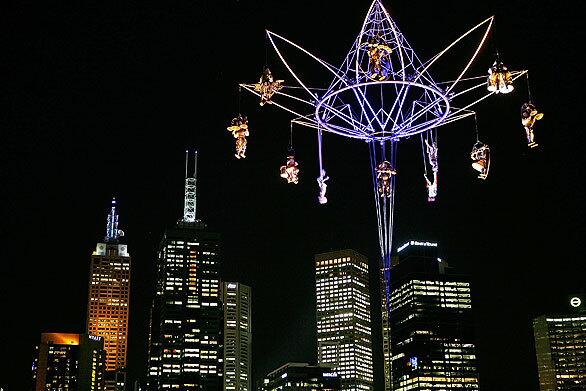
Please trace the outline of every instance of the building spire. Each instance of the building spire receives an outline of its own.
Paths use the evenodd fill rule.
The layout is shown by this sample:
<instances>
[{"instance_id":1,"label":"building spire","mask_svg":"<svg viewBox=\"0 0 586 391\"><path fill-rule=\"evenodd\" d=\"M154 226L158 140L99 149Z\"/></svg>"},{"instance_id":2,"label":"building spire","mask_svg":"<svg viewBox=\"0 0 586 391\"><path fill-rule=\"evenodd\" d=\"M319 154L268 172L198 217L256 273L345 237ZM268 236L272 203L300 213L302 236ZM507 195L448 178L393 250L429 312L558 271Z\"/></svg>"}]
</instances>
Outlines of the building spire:
<instances>
[{"instance_id":1,"label":"building spire","mask_svg":"<svg viewBox=\"0 0 586 391\"><path fill-rule=\"evenodd\" d=\"M116 200L114 196L111 203L111 208L110 212L107 217L107 224L106 235L105 239L107 242L116 241L119 237L123 235L121 231L118 230L118 215L116 209Z\"/></svg>"},{"instance_id":2,"label":"building spire","mask_svg":"<svg viewBox=\"0 0 586 391\"><path fill-rule=\"evenodd\" d=\"M189 152L190 151L186 150L185 165L185 186L184 205L184 209L183 222L192 223L196 221L196 193L197 171L197 163L198 153L196 150L194 153L194 172L190 175L188 170L189 164Z\"/></svg>"}]
</instances>

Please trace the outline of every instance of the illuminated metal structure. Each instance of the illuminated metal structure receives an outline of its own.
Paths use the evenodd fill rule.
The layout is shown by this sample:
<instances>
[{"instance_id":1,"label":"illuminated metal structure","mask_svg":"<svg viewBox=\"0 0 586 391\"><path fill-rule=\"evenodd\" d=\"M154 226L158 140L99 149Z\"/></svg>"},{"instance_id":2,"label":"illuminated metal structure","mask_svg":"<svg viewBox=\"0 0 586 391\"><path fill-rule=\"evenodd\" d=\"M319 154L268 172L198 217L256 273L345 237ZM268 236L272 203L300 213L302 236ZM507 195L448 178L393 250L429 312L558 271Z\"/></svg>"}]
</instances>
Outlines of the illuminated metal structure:
<instances>
[{"instance_id":1,"label":"illuminated metal structure","mask_svg":"<svg viewBox=\"0 0 586 391\"><path fill-rule=\"evenodd\" d=\"M127 360L128 326L129 321L131 258L126 244L121 243L120 239L124 234L118 227L118 217L116 200L113 198L107 219L106 234L103 242L97 244L96 248L91 257L87 318L87 333L104 339L104 348L106 352L106 391L117 390L118 383L124 383L125 371Z\"/></svg>"},{"instance_id":2,"label":"illuminated metal structure","mask_svg":"<svg viewBox=\"0 0 586 391\"><path fill-rule=\"evenodd\" d=\"M586 389L586 296L582 295L570 296L568 309L562 313L539 316L533 320L533 327L540 387L540 391L563 391L582 390Z\"/></svg>"},{"instance_id":3,"label":"illuminated metal structure","mask_svg":"<svg viewBox=\"0 0 586 391\"><path fill-rule=\"evenodd\" d=\"M283 36L271 31L266 32L268 40L279 58L297 85L283 87L272 96L272 104L294 115L293 122L316 130L318 134L320 178L326 177L322 159L322 131L365 142L369 148L381 255L387 288L385 293L388 298L389 265L392 246L396 175L387 175L380 170L381 164L387 163L395 171L397 148L400 141L420 135L424 164L430 164L429 150L424 142L438 146L437 131L440 127L473 115L472 107L494 94L511 91L513 81L527 71L509 71L498 61L490 71L491 80L498 77L496 87L487 92L487 75L468 76L468 72L486 41L493 24L493 16L474 26L438 53L425 61L420 59L380 0L373 0L360 31L346 56L338 67L329 63ZM481 37L470 58L462 69L447 77L449 81L437 82L432 75L434 68L446 54L474 34ZM304 82L301 71L294 68L286 49L306 56L332 79L314 87ZM434 200L438 193L438 171L437 164L430 177L426 177L427 199ZM261 97L254 84L240 84L241 88ZM324 203L322 182L318 179L320 190L320 203Z\"/></svg>"},{"instance_id":4,"label":"illuminated metal structure","mask_svg":"<svg viewBox=\"0 0 586 391\"><path fill-rule=\"evenodd\" d=\"M316 276L318 363L325 366L331 366L341 379L341 390L373 390L373 371L372 338L370 311L370 298L368 268L368 260L362 255L353 250L342 250L315 255Z\"/></svg>"},{"instance_id":5,"label":"illuminated metal structure","mask_svg":"<svg viewBox=\"0 0 586 391\"><path fill-rule=\"evenodd\" d=\"M197 218L196 201L196 162L193 173L186 169L184 216L173 227L166 230L160 245L156 267L156 289L151 311L149 347L148 390L153 391L171 390L192 391L222 390L223 357L223 326L219 271L220 265L219 252L220 234L207 231L205 224ZM189 167L189 157L186 153L186 167Z\"/></svg>"},{"instance_id":6,"label":"illuminated metal structure","mask_svg":"<svg viewBox=\"0 0 586 391\"><path fill-rule=\"evenodd\" d=\"M252 363L252 334L251 301L251 288L241 283L233 282L222 282L222 301L224 308L224 381L223 390L228 391L252 391L251 383L252 379L251 365Z\"/></svg>"},{"instance_id":7,"label":"illuminated metal structure","mask_svg":"<svg viewBox=\"0 0 586 391\"><path fill-rule=\"evenodd\" d=\"M85 334L55 333L42 333L40 343L37 347L33 365L33 386L35 391L59 390L78 391L102 391L104 384L104 364L105 356L103 338Z\"/></svg>"},{"instance_id":8,"label":"illuminated metal structure","mask_svg":"<svg viewBox=\"0 0 586 391\"><path fill-rule=\"evenodd\" d=\"M391 339L383 341L385 364L385 390L404 391L410 390L417 391L460 389L475 390L479 389L477 363L475 349L470 282L466 276L453 273L446 262L438 257L438 244L434 242L418 241L412 240L399 247L390 267L391 280L390 289L390 303L382 305L383 321L383 338L391 331Z\"/></svg>"}]
</instances>

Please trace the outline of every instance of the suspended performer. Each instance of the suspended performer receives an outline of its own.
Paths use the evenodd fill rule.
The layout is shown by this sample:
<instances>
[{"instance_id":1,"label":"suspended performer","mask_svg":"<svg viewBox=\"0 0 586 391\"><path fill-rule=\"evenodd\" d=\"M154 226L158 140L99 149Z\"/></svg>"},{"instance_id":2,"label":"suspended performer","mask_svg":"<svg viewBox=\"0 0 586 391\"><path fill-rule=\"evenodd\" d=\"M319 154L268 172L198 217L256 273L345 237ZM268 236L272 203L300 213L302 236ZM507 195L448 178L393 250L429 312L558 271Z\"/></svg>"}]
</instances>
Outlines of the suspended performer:
<instances>
[{"instance_id":1,"label":"suspended performer","mask_svg":"<svg viewBox=\"0 0 586 391\"><path fill-rule=\"evenodd\" d=\"M535 122L543 118L544 114L539 112L535 106L531 103L524 103L521 109L521 116L522 124L526 132L528 146L532 148L539 146L534 140L534 133L533 129Z\"/></svg>"},{"instance_id":2,"label":"suspended performer","mask_svg":"<svg viewBox=\"0 0 586 391\"><path fill-rule=\"evenodd\" d=\"M380 197L391 197L390 180L392 175L396 175L396 171L389 162L385 160L377 166L376 172L377 174L377 180L378 190Z\"/></svg>"},{"instance_id":3,"label":"suspended performer","mask_svg":"<svg viewBox=\"0 0 586 391\"><path fill-rule=\"evenodd\" d=\"M321 204L325 204L327 203L327 199L326 195L327 187L326 181L330 179L329 178L326 174L325 170L321 170L320 175L317 179L319 189L318 202Z\"/></svg>"},{"instance_id":4,"label":"suspended performer","mask_svg":"<svg viewBox=\"0 0 586 391\"><path fill-rule=\"evenodd\" d=\"M255 91L259 92L261 96L260 106L263 106L268 103L268 104L272 103L271 99L274 94L283 88L283 84L284 80L275 80L269 68L265 67L258 83L257 82L254 86Z\"/></svg>"},{"instance_id":5,"label":"suspended performer","mask_svg":"<svg viewBox=\"0 0 586 391\"><path fill-rule=\"evenodd\" d=\"M247 157L245 154L247 146L247 141L246 137L249 136L248 123L247 117L240 114L231 120L231 125L226 129L230 131L235 139L235 157L239 159Z\"/></svg>"},{"instance_id":6,"label":"suspended performer","mask_svg":"<svg viewBox=\"0 0 586 391\"><path fill-rule=\"evenodd\" d=\"M438 176L438 175L437 171L434 171L433 176L433 181L432 183L424 173L424 177L426 182L426 186L428 193L428 202L434 202L437 196L438 186L437 182Z\"/></svg>"},{"instance_id":7,"label":"suspended performer","mask_svg":"<svg viewBox=\"0 0 586 391\"><path fill-rule=\"evenodd\" d=\"M369 42L365 44L369 58L369 67L370 77L375 80L382 81L387 78L387 72L383 66L383 61L387 60L392 52L391 48L387 46L379 36L374 36L369 39Z\"/></svg>"},{"instance_id":8,"label":"suspended performer","mask_svg":"<svg viewBox=\"0 0 586 391\"><path fill-rule=\"evenodd\" d=\"M286 183L291 183L298 184L299 178L299 171L298 164L295 160L294 155L290 154L287 158L286 164L280 167L280 176L288 181Z\"/></svg>"},{"instance_id":9,"label":"suspended performer","mask_svg":"<svg viewBox=\"0 0 586 391\"><path fill-rule=\"evenodd\" d=\"M425 140L425 141L429 163L431 167L433 172L436 173L438 172L438 149L437 145L435 141L433 141L431 145L429 144L427 140Z\"/></svg>"}]
</instances>

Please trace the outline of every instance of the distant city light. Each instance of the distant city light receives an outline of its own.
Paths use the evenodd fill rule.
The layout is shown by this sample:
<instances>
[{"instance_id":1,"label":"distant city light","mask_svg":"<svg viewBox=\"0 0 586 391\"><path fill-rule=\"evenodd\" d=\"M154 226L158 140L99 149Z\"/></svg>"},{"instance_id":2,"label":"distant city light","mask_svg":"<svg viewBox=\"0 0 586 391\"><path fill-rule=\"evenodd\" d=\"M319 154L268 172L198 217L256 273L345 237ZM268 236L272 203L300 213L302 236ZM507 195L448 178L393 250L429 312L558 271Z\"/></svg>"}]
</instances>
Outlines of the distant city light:
<instances>
[{"instance_id":1,"label":"distant city light","mask_svg":"<svg viewBox=\"0 0 586 391\"><path fill-rule=\"evenodd\" d=\"M438 243L432 242L409 241L404 244L397 249L397 252L400 252L409 246L431 247L438 247Z\"/></svg>"},{"instance_id":2,"label":"distant city light","mask_svg":"<svg viewBox=\"0 0 586 391\"><path fill-rule=\"evenodd\" d=\"M572 297L570 301L570 305L575 308L579 307L582 303L581 299L578 297Z\"/></svg>"}]
</instances>

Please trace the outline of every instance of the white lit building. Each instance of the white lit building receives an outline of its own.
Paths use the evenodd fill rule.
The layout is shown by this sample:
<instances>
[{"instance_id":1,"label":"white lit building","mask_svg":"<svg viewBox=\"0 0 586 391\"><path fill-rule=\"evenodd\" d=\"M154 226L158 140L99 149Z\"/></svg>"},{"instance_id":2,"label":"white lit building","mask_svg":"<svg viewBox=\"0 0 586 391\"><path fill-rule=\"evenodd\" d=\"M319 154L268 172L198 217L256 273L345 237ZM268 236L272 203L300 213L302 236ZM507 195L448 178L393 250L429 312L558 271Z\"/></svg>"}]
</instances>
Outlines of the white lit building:
<instances>
[{"instance_id":1,"label":"white lit building","mask_svg":"<svg viewBox=\"0 0 586 391\"><path fill-rule=\"evenodd\" d=\"M316 275L317 317L318 359L319 364L331 366L341 379L341 389L350 391L367 390L373 390L373 371L368 264L366 257L353 250L341 250L315 255Z\"/></svg>"},{"instance_id":2,"label":"white lit building","mask_svg":"<svg viewBox=\"0 0 586 391\"><path fill-rule=\"evenodd\" d=\"M222 300L224 308L224 385L223 390L228 391L248 391L252 390L251 385L252 337L251 316L251 290L248 286L235 282L222 282Z\"/></svg>"},{"instance_id":3,"label":"white lit building","mask_svg":"<svg viewBox=\"0 0 586 391\"><path fill-rule=\"evenodd\" d=\"M562 313L544 315L533 319L533 325L540 387L540 391L563 391L582 390L586 389L586 296L576 295L568 299L569 308Z\"/></svg>"}]
</instances>

